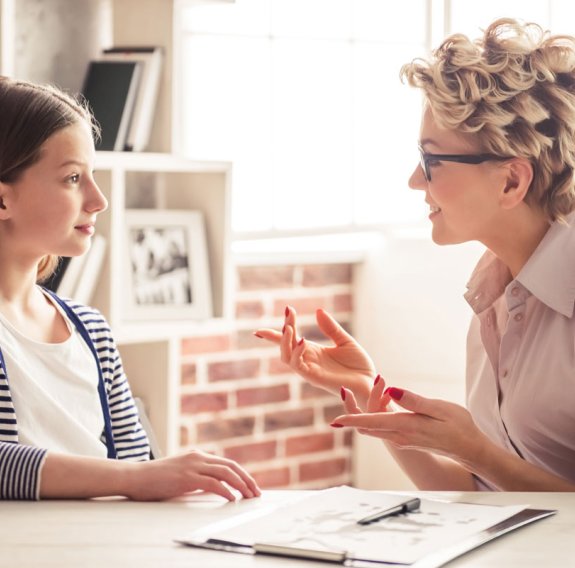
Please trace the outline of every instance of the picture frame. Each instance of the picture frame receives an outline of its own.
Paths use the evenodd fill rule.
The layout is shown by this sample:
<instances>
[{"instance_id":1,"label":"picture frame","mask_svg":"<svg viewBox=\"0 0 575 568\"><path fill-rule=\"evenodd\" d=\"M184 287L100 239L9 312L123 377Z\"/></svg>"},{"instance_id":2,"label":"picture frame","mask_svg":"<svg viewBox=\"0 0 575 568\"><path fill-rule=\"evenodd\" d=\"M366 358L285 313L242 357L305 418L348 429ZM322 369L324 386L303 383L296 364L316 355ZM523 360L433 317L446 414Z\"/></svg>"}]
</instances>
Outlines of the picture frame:
<instances>
[{"instance_id":1,"label":"picture frame","mask_svg":"<svg viewBox=\"0 0 575 568\"><path fill-rule=\"evenodd\" d=\"M124 296L125 320L168 320L179 319L202 320L212 317L212 301L208 251L203 214L199 211L156 209L132 209L126 211L125 248L126 283Z\"/></svg>"}]
</instances>

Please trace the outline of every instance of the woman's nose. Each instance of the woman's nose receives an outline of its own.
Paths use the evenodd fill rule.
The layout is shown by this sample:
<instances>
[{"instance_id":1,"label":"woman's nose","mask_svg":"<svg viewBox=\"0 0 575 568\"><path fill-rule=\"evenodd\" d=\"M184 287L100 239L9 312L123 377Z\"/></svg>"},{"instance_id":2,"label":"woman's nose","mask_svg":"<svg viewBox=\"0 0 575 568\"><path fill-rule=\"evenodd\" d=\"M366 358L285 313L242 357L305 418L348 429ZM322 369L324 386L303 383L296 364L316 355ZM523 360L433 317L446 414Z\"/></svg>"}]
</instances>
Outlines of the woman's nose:
<instances>
[{"instance_id":1,"label":"woman's nose","mask_svg":"<svg viewBox=\"0 0 575 568\"><path fill-rule=\"evenodd\" d=\"M408 185L411 189L418 190L425 190L427 185L427 181L422 168L421 164L417 164L410 177L409 176Z\"/></svg>"}]
</instances>

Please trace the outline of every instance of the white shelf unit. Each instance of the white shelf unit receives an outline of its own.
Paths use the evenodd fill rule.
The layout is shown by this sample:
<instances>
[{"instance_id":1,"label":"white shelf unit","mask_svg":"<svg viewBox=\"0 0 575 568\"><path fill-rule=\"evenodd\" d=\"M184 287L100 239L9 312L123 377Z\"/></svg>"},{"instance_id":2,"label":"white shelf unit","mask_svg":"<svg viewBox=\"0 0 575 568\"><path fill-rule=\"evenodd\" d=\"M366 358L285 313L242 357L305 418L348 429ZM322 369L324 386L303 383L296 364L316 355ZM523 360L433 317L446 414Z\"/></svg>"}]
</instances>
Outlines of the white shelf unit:
<instances>
[{"instance_id":1,"label":"white shelf unit","mask_svg":"<svg viewBox=\"0 0 575 568\"><path fill-rule=\"evenodd\" d=\"M181 359L180 348L182 338L209 333L224 327L230 315L231 285L230 236L230 188L231 166L226 162L196 162L166 154L140 153L97 152L95 179L109 202L109 208L98 216L97 231L107 239L107 253L92 302L107 318L113 330L133 392L143 400L160 447L165 454L177 451L179 431L178 427ZM204 321L126 321L123 312L123 289L128 268L125 243L125 214L127 207L134 205L145 208L199 210L204 214L209 259L214 318Z\"/></svg>"}]
</instances>

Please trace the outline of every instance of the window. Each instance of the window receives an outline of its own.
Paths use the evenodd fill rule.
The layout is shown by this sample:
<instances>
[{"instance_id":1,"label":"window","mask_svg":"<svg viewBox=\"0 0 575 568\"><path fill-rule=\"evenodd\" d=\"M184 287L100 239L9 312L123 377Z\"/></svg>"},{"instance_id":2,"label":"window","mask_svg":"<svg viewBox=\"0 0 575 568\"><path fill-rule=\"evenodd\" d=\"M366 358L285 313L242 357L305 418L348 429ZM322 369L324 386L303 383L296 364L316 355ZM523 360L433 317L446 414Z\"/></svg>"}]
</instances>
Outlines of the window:
<instances>
[{"instance_id":1,"label":"window","mask_svg":"<svg viewBox=\"0 0 575 568\"><path fill-rule=\"evenodd\" d=\"M419 92L399 82L400 65L426 53L451 29L477 36L479 28L499 16L511 15L549 26L574 20L570 0L507 0L502 13L500 0L483 0L470 11L467 0L413 0L398 2L379 0L237 0L233 3L205 3L182 0L179 35L181 52L178 74L179 143L183 153L192 158L233 161L232 227L236 236L303 234L417 222L428 214L420 193L407 189L407 179L418 162L417 145L421 103ZM570 31L552 26L554 32Z\"/></svg>"}]
</instances>

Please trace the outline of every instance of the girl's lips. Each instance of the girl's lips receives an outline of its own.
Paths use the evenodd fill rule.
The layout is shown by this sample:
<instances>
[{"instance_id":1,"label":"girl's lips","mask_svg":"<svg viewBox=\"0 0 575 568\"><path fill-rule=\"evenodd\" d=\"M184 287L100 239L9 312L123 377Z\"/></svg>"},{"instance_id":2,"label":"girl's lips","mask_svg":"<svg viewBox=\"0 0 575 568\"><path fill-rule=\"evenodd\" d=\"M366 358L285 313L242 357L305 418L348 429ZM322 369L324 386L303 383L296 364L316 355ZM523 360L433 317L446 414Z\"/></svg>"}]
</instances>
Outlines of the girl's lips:
<instances>
[{"instance_id":1,"label":"girl's lips","mask_svg":"<svg viewBox=\"0 0 575 568\"><path fill-rule=\"evenodd\" d=\"M75 228L83 233L90 235L94 235L95 229L94 225L86 224L88 225L80 225L75 227Z\"/></svg>"}]
</instances>

